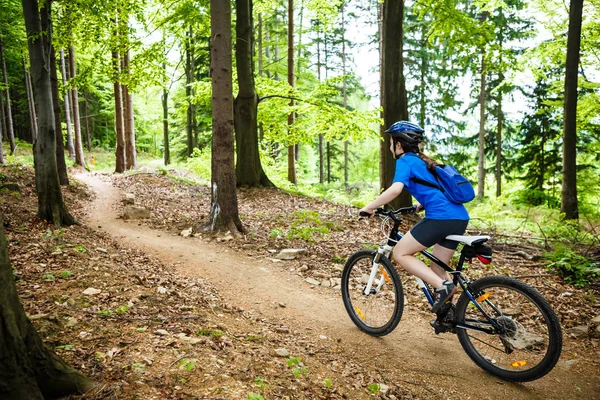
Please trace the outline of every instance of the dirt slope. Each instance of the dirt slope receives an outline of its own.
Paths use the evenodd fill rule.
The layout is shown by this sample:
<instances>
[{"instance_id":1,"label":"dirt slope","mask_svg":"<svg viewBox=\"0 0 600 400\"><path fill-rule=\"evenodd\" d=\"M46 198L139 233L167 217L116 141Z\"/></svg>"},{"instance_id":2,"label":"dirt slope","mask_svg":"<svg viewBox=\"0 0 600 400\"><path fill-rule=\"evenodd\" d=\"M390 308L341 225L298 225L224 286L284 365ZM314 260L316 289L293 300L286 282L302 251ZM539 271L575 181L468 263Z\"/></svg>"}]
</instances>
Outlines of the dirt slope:
<instances>
[{"instance_id":1,"label":"dirt slope","mask_svg":"<svg viewBox=\"0 0 600 400\"><path fill-rule=\"evenodd\" d=\"M565 360L576 358L585 365L585 355L563 353L562 361L551 373L541 380L525 384L506 383L489 375L473 364L463 351L455 336L449 334L436 336L428 325L429 316L412 310L408 303L403 318L395 332L381 339L373 338L359 332L347 317L340 297L331 291L312 287L297 276L289 274L281 265L249 257L237 251L235 241L224 244L214 244L198 238L185 238L120 219L115 206L122 198L122 193L97 177L82 173L76 178L88 185L97 195L86 221L90 227L107 233L125 245L144 251L165 263L174 265L179 273L194 277L202 277L214 285L225 300L247 310L255 310L268 319L284 323L296 332L310 330L336 343L335 350L330 355L332 362L353 361L380 372L389 382L402 383L420 397L449 398L540 398L551 399L574 398L600 398L600 380L597 369L590 364L583 373L575 374L564 365Z\"/></svg>"}]
</instances>

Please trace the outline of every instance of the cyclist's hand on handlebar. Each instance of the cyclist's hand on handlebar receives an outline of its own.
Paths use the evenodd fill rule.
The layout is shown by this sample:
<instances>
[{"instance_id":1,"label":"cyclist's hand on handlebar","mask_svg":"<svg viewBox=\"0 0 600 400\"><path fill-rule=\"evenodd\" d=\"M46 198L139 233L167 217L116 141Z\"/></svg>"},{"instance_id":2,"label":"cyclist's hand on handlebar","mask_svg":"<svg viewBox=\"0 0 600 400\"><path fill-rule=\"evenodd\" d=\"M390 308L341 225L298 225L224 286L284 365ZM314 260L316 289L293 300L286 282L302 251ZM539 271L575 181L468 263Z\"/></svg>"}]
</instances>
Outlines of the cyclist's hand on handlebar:
<instances>
[{"instance_id":1,"label":"cyclist's hand on handlebar","mask_svg":"<svg viewBox=\"0 0 600 400\"><path fill-rule=\"evenodd\" d=\"M415 212L419 212L424 211L424 207L419 203L414 204Z\"/></svg>"},{"instance_id":2,"label":"cyclist's hand on handlebar","mask_svg":"<svg viewBox=\"0 0 600 400\"><path fill-rule=\"evenodd\" d=\"M375 214L373 210L365 208L363 208L359 210L359 216L364 217L372 218Z\"/></svg>"}]
</instances>

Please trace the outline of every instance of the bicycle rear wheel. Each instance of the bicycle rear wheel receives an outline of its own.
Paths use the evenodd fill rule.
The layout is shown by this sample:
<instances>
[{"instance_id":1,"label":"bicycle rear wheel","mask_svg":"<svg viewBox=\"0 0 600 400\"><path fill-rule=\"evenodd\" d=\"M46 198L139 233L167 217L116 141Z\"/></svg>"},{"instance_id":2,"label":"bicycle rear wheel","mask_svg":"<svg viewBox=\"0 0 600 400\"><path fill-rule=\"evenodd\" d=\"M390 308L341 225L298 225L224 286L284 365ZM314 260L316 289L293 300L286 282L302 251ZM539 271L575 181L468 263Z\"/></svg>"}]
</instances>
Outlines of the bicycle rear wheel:
<instances>
[{"instance_id":1,"label":"bicycle rear wheel","mask_svg":"<svg viewBox=\"0 0 600 400\"><path fill-rule=\"evenodd\" d=\"M481 279L469 284L469 290L473 297L492 321L493 324L464 292L459 299L456 312L457 334L463 349L476 364L487 371L507 381L524 382L541 378L553 368L559 359L562 348L562 335L560 325L557 317L548 303L535 289L513 278L496 276ZM472 329L466 329L460 325L468 326Z\"/></svg>"},{"instance_id":2,"label":"bicycle rear wheel","mask_svg":"<svg viewBox=\"0 0 600 400\"><path fill-rule=\"evenodd\" d=\"M403 291L401 281L395 268L387 258L382 256L379 265L379 270L375 279L370 293L364 294L370 274L372 270L373 262L376 252L369 250L362 250L352 255L347 261L342 274L341 287L343 301L348 314L357 327L370 335L377 336L383 336L393 331L400 321L403 310Z\"/></svg>"}]
</instances>

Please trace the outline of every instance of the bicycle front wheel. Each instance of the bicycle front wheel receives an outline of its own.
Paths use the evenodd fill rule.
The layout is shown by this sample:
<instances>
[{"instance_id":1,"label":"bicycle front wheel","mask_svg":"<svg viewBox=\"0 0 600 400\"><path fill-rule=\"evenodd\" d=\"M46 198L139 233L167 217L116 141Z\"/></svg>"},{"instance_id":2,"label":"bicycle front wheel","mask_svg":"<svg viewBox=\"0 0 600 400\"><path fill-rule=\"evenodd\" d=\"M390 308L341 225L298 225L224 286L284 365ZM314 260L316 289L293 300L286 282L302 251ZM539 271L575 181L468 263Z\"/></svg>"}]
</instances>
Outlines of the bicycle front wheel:
<instances>
[{"instance_id":1,"label":"bicycle front wheel","mask_svg":"<svg viewBox=\"0 0 600 400\"><path fill-rule=\"evenodd\" d=\"M376 252L371 250L362 250L352 255L347 261L342 274L341 287L342 295L345 307L350 317L358 328L370 335L377 336L383 336L393 331L400 321L403 310L403 291L401 281L395 268L387 258L382 256L379 264L377 273L369 293L365 294L365 290L371 273Z\"/></svg>"},{"instance_id":2,"label":"bicycle front wheel","mask_svg":"<svg viewBox=\"0 0 600 400\"><path fill-rule=\"evenodd\" d=\"M457 334L463 348L472 360L483 369L507 381L524 382L541 378L553 368L559 359L562 347L562 337L560 325L557 317L548 303L536 290L524 283L513 278L496 276L479 279L469 285L469 291L481 309L469 298L466 292L462 294L457 304L456 314Z\"/></svg>"}]
</instances>

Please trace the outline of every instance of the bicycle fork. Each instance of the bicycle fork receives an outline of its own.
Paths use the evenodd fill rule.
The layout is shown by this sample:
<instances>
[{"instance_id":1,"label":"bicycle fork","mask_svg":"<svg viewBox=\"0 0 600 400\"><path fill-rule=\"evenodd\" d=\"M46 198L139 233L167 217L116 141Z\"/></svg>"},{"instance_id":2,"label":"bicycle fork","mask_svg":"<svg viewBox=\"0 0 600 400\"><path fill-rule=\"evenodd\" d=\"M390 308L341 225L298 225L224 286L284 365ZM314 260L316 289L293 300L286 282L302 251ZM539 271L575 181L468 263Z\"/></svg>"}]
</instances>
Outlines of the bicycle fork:
<instances>
[{"instance_id":1,"label":"bicycle fork","mask_svg":"<svg viewBox=\"0 0 600 400\"><path fill-rule=\"evenodd\" d=\"M375 284L375 279L380 269L380 261L382 256L390 257L389 256L392 250L392 247L388 245L384 246L381 246L378 251L373 260L371 272L366 285L362 294L366 295L377 293L382 287L386 280L389 281L389 278L386 273L382 269L382 278L380 278L378 285L374 292L372 293L373 287L374 282Z\"/></svg>"}]
</instances>

